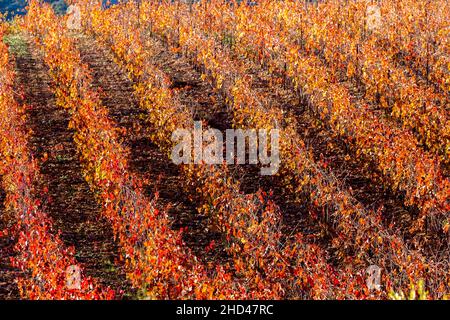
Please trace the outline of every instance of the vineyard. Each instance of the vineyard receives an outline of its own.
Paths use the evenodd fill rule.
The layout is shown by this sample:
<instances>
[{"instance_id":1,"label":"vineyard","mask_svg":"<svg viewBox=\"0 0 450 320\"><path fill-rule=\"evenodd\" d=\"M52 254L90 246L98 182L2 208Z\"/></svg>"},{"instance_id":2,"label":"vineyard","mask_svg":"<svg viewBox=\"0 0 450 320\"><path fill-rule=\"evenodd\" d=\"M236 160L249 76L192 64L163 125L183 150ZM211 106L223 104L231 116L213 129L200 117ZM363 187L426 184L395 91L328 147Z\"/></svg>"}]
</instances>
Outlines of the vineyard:
<instances>
[{"instance_id":1,"label":"vineyard","mask_svg":"<svg viewBox=\"0 0 450 320\"><path fill-rule=\"evenodd\" d=\"M75 10L65 16L56 13L50 4L37 0L29 0L25 15L0 23L0 299L255 299L450 299L450 2L446 0L328 0L322 1L264 0L253 3L217 0L203 1L126 1L104 6L101 1L81 0L65 1ZM173 151L177 146L174 131L193 132L198 125L209 132L278 130L279 163L275 174L263 175L262 164L235 162L174 164ZM229 152L224 142L219 153Z\"/></svg>"}]
</instances>

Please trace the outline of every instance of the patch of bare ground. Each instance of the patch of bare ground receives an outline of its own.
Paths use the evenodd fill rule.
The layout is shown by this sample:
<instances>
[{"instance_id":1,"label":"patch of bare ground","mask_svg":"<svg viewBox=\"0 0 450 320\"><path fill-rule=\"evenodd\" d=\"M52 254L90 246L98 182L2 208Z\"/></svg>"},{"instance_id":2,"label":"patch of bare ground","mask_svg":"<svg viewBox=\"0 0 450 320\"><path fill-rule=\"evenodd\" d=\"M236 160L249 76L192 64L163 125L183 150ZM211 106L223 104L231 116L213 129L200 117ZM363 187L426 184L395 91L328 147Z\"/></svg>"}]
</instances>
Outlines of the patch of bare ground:
<instances>
[{"instance_id":1,"label":"patch of bare ground","mask_svg":"<svg viewBox=\"0 0 450 320\"><path fill-rule=\"evenodd\" d=\"M42 178L42 184L37 187L37 197L44 199L44 208L54 222L55 229L61 231L61 238L67 246L74 246L77 260L83 268L86 275L96 278L102 285L110 287L115 290L118 298L133 296L133 292L120 265L118 248L114 240L111 225L101 215L101 209L83 176L75 145L73 138L74 132L68 129L70 115L66 110L56 105L55 98L51 90L52 82L41 56L37 49L27 41L27 52L16 57L17 81L17 92L23 92L23 99L19 98L21 102L27 105L27 125L32 130L30 146L34 156L38 160ZM43 192L44 188L48 189L48 193Z\"/></svg>"}]
</instances>

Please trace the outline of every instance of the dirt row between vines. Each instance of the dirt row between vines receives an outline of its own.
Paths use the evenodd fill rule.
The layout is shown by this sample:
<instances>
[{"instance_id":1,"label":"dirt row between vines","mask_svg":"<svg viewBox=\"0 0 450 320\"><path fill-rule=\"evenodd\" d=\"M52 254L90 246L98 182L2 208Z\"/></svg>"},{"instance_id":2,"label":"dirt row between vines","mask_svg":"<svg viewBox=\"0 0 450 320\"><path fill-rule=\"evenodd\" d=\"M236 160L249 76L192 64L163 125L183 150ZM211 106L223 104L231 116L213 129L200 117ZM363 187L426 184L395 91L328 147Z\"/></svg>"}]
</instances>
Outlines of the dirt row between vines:
<instances>
[{"instance_id":1,"label":"dirt row between vines","mask_svg":"<svg viewBox=\"0 0 450 320\"><path fill-rule=\"evenodd\" d=\"M40 52L32 45L30 40L23 36L21 41L26 50L16 56L17 84L16 93L23 93L17 97L18 101L27 106L27 125L31 132L30 149L38 162L42 178L42 184L36 187L36 196L42 201L44 210L53 220L55 229L61 231L61 238L65 245L74 247L77 261L83 269L85 275L93 277L102 285L110 287L116 291L118 297L128 297L134 294L119 263L119 253L113 235L111 226L106 219L101 216L101 209L83 176L73 137L75 131L68 129L70 116L68 111L56 105L56 100L51 88L52 82Z\"/></svg>"}]
</instances>

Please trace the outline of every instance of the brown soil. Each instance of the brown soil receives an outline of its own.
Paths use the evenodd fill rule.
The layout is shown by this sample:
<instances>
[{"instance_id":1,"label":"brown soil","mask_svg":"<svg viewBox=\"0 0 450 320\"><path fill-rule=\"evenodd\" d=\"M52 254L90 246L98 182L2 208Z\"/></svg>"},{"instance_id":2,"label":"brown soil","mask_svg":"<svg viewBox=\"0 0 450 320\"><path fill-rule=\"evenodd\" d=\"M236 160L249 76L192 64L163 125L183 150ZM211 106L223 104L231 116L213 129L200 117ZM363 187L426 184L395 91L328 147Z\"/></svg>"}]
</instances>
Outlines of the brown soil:
<instances>
[{"instance_id":1,"label":"brown soil","mask_svg":"<svg viewBox=\"0 0 450 320\"><path fill-rule=\"evenodd\" d=\"M77 260L83 268L86 275L94 277L103 285L108 286L115 290L118 298L133 295L118 259L119 255L110 224L101 215L101 209L83 176L73 138L74 131L68 129L70 116L67 111L56 105L55 98L51 90L51 79L41 57L35 48L29 45L27 53L16 57L17 79L17 92L23 92L25 97L23 101L27 106L27 117L28 127L32 130L30 146L34 156L38 160L43 180L41 185L37 187L38 197L45 199L44 209L54 221L55 228L61 231L61 237L66 246L74 246ZM43 193L44 188L48 188L48 194ZM44 160L47 154L48 160Z\"/></svg>"}]
</instances>

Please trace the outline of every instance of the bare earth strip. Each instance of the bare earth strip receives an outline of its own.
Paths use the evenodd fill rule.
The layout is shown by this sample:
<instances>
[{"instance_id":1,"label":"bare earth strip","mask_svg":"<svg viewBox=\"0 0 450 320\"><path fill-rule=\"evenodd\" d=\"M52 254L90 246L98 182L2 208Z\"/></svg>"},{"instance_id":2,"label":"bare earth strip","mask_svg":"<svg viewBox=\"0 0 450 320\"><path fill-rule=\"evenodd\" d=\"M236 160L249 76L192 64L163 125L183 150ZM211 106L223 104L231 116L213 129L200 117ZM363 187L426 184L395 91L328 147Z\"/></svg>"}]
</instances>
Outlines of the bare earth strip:
<instances>
[{"instance_id":1,"label":"bare earth strip","mask_svg":"<svg viewBox=\"0 0 450 320\"><path fill-rule=\"evenodd\" d=\"M44 196L46 209L54 221L56 228L62 232L61 237L66 245L75 247L77 254L76 258L84 269L87 275L97 278L100 283L115 289L119 298L123 295L128 296L132 291L122 269L117 264L119 255L110 224L101 215L101 208L83 177L73 138L73 131L68 129L70 116L67 111L57 106L51 90L51 80L44 65L42 59L32 46L28 46L27 50L16 57L17 79L17 92L24 91L24 103L29 106L27 114L28 125L32 132L30 144L35 157L39 160L43 181L40 190L48 189L48 196Z\"/></svg>"}]
</instances>

